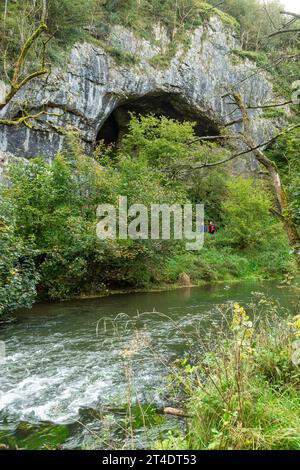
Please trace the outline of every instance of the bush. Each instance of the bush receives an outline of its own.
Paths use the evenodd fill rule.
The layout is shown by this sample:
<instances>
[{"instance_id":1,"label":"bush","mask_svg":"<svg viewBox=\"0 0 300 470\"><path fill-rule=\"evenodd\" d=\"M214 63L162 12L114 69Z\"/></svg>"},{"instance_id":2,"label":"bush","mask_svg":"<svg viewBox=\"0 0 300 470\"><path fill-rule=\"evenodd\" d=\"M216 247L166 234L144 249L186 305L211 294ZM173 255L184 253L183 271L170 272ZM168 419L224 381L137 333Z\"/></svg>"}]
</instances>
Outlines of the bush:
<instances>
[{"instance_id":1,"label":"bush","mask_svg":"<svg viewBox=\"0 0 300 470\"><path fill-rule=\"evenodd\" d=\"M253 277L272 277L286 272L290 267L292 257L282 227L268 212L273 200L259 182L240 179L229 182L228 169L201 170L198 174L186 172L186 167L195 162L205 160L208 152L212 161L222 159L228 152L216 145L201 144L197 139L194 146L189 145L195 139L194 124L186 122L180 123L164 117L160 118L151 115L143 117L132 116L128 131L119 148L105 148L101 144L93 157L84 156L76 134L68 134L66 141L67 145L64 154L58 154L51 165L39 158L11 165L9 172L11 184L2 190L5 201L14 207L14 236L31 255L40 278L38 289L40 297L59 299L81 294L102 292L104 288L144 287L153 283L176 282L181 272L186 272L195 284L201 281L212 281ZM118 206L120 195L128 197L128 205L143 204L148 208L152 204L197 203L206 202L207 215L217 222L218 230L215 238L207 235L203 250L194 254L183 251L183 241L169 240L99 240L96 236L96 209L99 204L109 203Z\"/></svg>"},{"instance_id":2,"label":"bush","mask_svg":"<svg viewBox=\"0 0 300 470\"><path fill-rule=\"evenodd\" d=\"M31 246L26 246L16 232L15 217L15 210L14 206L3 198L0 193L0 289L0 317L10 313L19 308L30 308L36 297L36 286L38 278L33 261Z\"/></svg>"},{"instance_id":3,"label":"bush","mask_svg":"<svg viewBox=\"0 0 300 470\"><path fill-rule=\"evenodd\" d=\"M267 183L263 183L250 179L237 178L228 184L228 198L223 202L224 224L224 229L220 243L224 242L228 245L240 249L259 249L265 240L271 240L275 239L277 235L283 236L283 232L282 225L269 213L273 203L272 199L265 187Z\"/></svg>"},{"instance_id":4,"label":"bush","mask_svg":"<svg viewBox=\"0 0 300 470\"><path fill-rule=\"evenodd\" d=\"M172 203L186 200L186 194L179 188L173 189L164 185L160 174L149 166L143 158L137 159L121 153L112 161L103 161L104 166L100 166L93 158L82 155L75 138L70 136L68 155L59 154L51 165L40 159L33 159L26 163L19 162L11 166L9 176L12 184L4 190L5 198L15 204L16 224L16 232L26 245L33 244L35 252L35 264L41 277L39 287L40 293L51 298L63 298L86 292L103 290L103 285L122 287L129 286L142 286L160 279L165 261L178 242L139 240L98 240L96 236L96 209L99 204L106 203L118 205L120 195L128 197L128 204L139 203L148 206L152 203Z\"/></svg>"}]
</instances>

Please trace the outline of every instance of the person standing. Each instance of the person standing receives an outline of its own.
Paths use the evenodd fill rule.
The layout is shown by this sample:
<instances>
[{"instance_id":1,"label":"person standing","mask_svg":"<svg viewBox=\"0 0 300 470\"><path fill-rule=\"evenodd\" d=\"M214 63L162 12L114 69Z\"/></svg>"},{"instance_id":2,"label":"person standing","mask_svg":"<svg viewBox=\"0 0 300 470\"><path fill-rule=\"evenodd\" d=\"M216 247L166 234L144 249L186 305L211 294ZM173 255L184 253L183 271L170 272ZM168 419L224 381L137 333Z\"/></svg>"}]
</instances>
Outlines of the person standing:
<instances>
[{"instance_id":1,"label":"person standing","mask_svg":"<svg viewBox=\"0 0 300 470\"><path fill-rule=\"evenodd\" d=\"M211 221L208 226L208 232L209 234L214 235L216 232L216 228L215 224Z\"/></svg>"}]
</instances>

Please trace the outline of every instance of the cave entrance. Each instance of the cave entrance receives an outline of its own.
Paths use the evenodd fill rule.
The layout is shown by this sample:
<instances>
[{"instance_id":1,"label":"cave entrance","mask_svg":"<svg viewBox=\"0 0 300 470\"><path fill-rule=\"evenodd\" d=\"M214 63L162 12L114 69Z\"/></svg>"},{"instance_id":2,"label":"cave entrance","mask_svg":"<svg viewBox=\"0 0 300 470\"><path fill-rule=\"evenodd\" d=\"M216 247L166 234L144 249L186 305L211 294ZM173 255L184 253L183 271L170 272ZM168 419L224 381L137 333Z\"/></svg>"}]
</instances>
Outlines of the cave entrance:
<instances>
[{"instance_id":1,"label":"cave entrance","mask_svg":"<svg viewBox=\"0 0 300 470\"><path fill-rule=\"evenodd\" d=\"M153 94L140 98L131 100L117 107L110 115L99 130L97 137L96 142L103 141L107 145L117 145L128 130L128 126L130 119L130 113L134 113L140 115L147 115L152 113L156 116L165 116L176 120L180 122L187 121L191 121L196 122L195 131L197 136L219 135L219 131L217 125L210 119L192 110L188 103L181 97L176 94Z\"/></svg>"}]
</instances>

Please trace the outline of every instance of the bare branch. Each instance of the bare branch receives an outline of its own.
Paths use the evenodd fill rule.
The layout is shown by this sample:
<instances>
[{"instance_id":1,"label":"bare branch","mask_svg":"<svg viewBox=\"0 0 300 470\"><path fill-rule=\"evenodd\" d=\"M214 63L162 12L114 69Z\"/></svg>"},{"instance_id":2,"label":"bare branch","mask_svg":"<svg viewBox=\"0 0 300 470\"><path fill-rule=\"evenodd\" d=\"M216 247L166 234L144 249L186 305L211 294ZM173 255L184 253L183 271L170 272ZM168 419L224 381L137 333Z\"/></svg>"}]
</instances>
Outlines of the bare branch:
<instances>
[{"instance_id":1,"label":"bare branch","mask_svg":"<svg viewBox=\"0 0 300 470\"><path fill-rule=\"evenodd\" d=\"M262 148L266 148L281 137L289 133L298 128L300 128L300 123L295 125L291 126L282 131L272 138L256 146L251 146L246 150L236 153L227 158L220 161L208 163L204 163L200 162L195 164L190 167L193 169L200 169L213 167L224 164L233 160L241 156L243 156L253 152Z\"/></svg>"},{"instance_id":2,"label":"bare branch","mask_svg":"<svg viewBox=\"0 0 300 470\"><path fill-rule=\"evenodd\" d=\"M286 11L281 11L280 13L285 15L292 16L295 18L300 19L300 14L295 13Z\"/></svg>"},{"instance_id":3,"label":"bare branch","mask_svg":"<svg viewBox=\"0 0 300 470\"><path fill-rule=\"evenodd\" d=\"M12 80L10 88L5 97L4 101L0 105L0 110L4 108L12 99L20 89L24 87L27 83L33 80L35 78L46 74L50 71L44 67L44 58L43 63L40 69L29 74L24 78L20 79L22 68L27 57L29 51L32 46L37 39L48 27L42 22L40 25L27 40L24 45L20 53L16 63Z\"/></svg>"},{"instance_id":4,"label":"bare branch","mask_svg":"<svg viewBox=\"0 0 300 470\"><path fill-rule=\"evenodd\" d=\"M192 417L193 415L184 411L180 409L170 408L172 407L168 407L164 408L164 413L167 414L174 416L181 417Z\"/></svg>"},{"instance_id":5,"label":"bare branch","mask_svg":"<svg viewBox=\"0 0 300 470\"><path fill-rule=\"evenodd\" d=\"M268 37L270 37L268 38L274 37L281 34L288 33L300 33L300 28L295 28L297 29L283 29L270 34Z\"/></svg>"},{"instance_id":6,"label":"bare branch","mask_svg":"<svg viewBox=\"0 0 300 470\"><path fill-rule=\"evenodd\" d=\"M244 121L240 118L238 119L237 119L228 123L226 123L224 127L230 127L236 124L239 124L243 122Z\"/></svg>"},{"instance_id":7,"label":"bare branch","mask_svg":"<svg viewBox=\"0 0 300 470\"><path fill-rule=\"evenodd\" d=\"M239 139L239 136L237 135L216 135L212 136L209 136L197 137L194 139L188 142L189 145L191 145L195 143L204 141L223 140L234 140Z\"/></svg>"},{"instance_id":8,"label":"bare branch","mask_svg":"<svg viewBox=\"0 0 300 470\"><path fill-rule=\"evenodd\" d=\"M247 106L247 109L264 109L277 107L281 107L285 106L289 104L291 104L294 102L291 100L278 104L273 104L257 106Z\"/></svg>"},{"instance_id":9,"label":"bare branch","mask_svg":"<svg viewBox=\"0 0 300 470\"><path fill-rule=\"evenodd\" d=\"M12 84L13 88L16 84L17 85L23 64L30 49L34 42L41 34L43 32L47 29L47 27L44 22L40 24L40 25L27 40L24 45L18 58L15 68L14 75L12 80Z\"/></svg>"},{"instance_id":10,"label":"bare branch","mask_svg":"<svg viewBox=\"0 0 300 470\"><path fill-rule=\"evenodd\" d=\"M210 11L215 9L216 8L217 8L223 4L224 2L224 0L221 1L216 4L211 6L207 11L210 12Z\"/></svg>"},{"instance_id":11,"label":"bare branch","mask_svg":"<svg viewBox=\"0 0 300 470\"><path fill-rule=\"evenodd\" d=\"M17 126L23 124L27 127L31 129L33 127L32 126L28 120L37 119L43 115L61 117L59 116L63 116L63 113L52 113L46 110L43 110L35 114L30 114L24 113L21 117L14 119L0 119L0 125L13 126Z\"/></svg>"}]
</instances>

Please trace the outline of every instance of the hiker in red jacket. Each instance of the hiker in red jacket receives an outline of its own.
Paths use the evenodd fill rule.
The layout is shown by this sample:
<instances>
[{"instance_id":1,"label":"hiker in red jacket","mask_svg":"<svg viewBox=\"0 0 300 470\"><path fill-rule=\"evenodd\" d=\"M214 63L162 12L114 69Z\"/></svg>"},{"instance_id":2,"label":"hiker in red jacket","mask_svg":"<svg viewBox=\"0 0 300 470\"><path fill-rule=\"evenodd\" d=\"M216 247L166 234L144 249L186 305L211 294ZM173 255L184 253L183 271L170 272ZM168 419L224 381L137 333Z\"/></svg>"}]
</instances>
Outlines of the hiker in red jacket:
<instances>
[{"instance_id":1,"label":"hiker in red jacket","mask_svg":"<svg viewBox=\"0 0 300 470\"><path fill-rule=\"evenodd\" d=\"M215 224L211 221L208 226L208 232L209 234L214 235L216 232L216 228Z\"/></svg>"}]
</instances>

